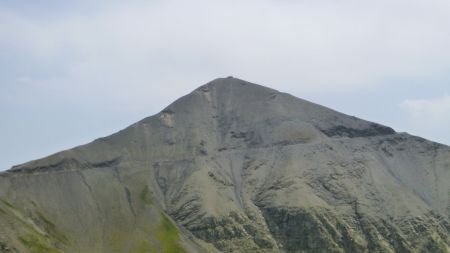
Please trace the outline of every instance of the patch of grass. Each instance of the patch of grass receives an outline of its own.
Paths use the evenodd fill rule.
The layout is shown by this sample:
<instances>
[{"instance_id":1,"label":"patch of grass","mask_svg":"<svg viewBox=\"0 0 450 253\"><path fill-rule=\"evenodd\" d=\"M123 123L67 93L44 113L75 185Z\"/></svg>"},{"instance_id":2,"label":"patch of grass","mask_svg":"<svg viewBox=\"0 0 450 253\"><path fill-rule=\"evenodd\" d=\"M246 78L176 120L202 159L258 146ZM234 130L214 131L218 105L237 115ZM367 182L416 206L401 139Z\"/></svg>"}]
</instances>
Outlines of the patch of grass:
<instances>
[{"instance_id":1,"label":"patch of grass","mask_svg":"<svg viewBox=\"0 0 450 253\"><path fill-rule=\"evenodd\" d=\"M146 187L141 191L140 195L140 199L146 204L148 205L152 205L153 204L153 200L152 193L150 191L148 186L144 186Z\"/></svg>"},{"instance_id":2,"label":"patch of grass","mask_svg":"<svg viewBox=\"0 0 450 253\"><path fill-rule=\"evenodd\" d=\"M159 240L161 249L163 253L186 253L186 252L179 243L179 237L178 230L172 223L165 215L161 213L162 217L162 219L161 223L157 229L156 234L156 238Z\"/></svg>"},{"instance_id":3,"label":"patch of grass","mask_svg":"<svg viewBox=\"0 0 450 253\"><path fill-rule=\"evenodd\" d=\"M37 214L39 218L40 219L45 223L47 228L51 229L55 229L55 227L54 223L53 223L45 217L42 213L38 212L37 213Z\"/></svg>"},{"instance_id":4,"label":"patch of grass","mask_svg":"<svg viewBox=\"0 0 450 253\"><path fill-rule=\"evenodd\" d=\"M44 223L45 229L52 237L63 243L67 244L69 241L66 236L61 233L56 227L57 226L42 214L43 213L37 212L37 215L42 222Z\"/></svg>"},{"instance_id":5,"label":"patch of grass","mask_svg":"<svg viewBox=\"0 0 450 253\"><path fill-rule=\"evenodd\" d=\"M0 197L0 202L1 202L5 205L9 207L9 208L16 209L12 204L5 200L1 198Z\"/></svg>"},{"instance_id":6,"label":"patch of grass","mask_svg":"<svg viewBox=\"0 0 450 253\"><path fill-rule=\"evenodd\" d=\"M158 253L154 248L150 247L149 243L148 242L144 240L144 241L139 242L137 246L131 251L129 252L132 253Z\"/></svg>"},{"instance_id":7,"label":"patch of grass","mask_svg":"<svg viewBox=\"0 0 450 253\"><path fill-rule=\"evenodd\" d=\"M4 204L3 209L0 208L2 214L4 214L8 216L12 219L16 221L21 223L26 229L31 230L34 232L36 232L34 228L27 222L29 221L24 220L23 216L22 216L20 211L17 208L7 201L1 198L0 199L0 204Z\"/></svg>"},{"instance_id":8,"label":"patch of grass","mask_svg":"<svg viewBox=\"0 0 450 253\"><path fill-rule=\"evenodd\" d=\"M160 253L154 246L150 245L148 241L144 240L138 241L136 241L130 238L129 235L125 235L119 232L114 232L112 235L110 243L111 249L112 247L112 252L116 252L137 253ZM126 247L130 242L130 240L132 240L132 244L133 246L131 248L125 249Z\"/></svg>"},{"instance_id":9,"label":"patch of grass","mask_svg":"<svg viewBox=\"0 0 450 253\"><path fill-rule=\"evenodd\" d=\"M53 223L41 213L37 212L36 215L40 222L41 223L37 224L35 219L31 220L28 219L23 216L22 212L6 200L0 198L0 207L1 205L0 214L7 215L7 219L11 219L14 223L18 222L24 233L19 235L17 233L17 237L20 242L29 249L29 252L34 253L49 252L47 253L62 252L54 246L53 247L53 242L58 241L58 242L67 243L68 241L65 236L58 232L54 223ZM42 228L47 232L43 234L41 231L36 229L36 225Z\"/></svg>"},{"instance_id":10,"label":"patch of grass","mask_svg":"<svg viewBox=\"0 0 450 253\"><path fill-rule=\"evenodd\" d=\"M20 236L18 238L21 243L29 249L31 253L57 253L62 252L50 245L50 243L43 238L33 234L26 234L28 235Z\"/></svg>"},{"instance_id":11,"label":"patch of grass","mask_svg":"<svg viewBox=\"0 0 450 253\"><path fill-rule=\"evenodd\" d=\"M122 246L123 243L124 245L125 236L124 236L120 233L116 231L117 232L112 232L110 242L110 247L112 248L112 252L121 252L123 251ZM128 252L131 253L133 253L133 251Z\"/></svg>"}]
</instances>

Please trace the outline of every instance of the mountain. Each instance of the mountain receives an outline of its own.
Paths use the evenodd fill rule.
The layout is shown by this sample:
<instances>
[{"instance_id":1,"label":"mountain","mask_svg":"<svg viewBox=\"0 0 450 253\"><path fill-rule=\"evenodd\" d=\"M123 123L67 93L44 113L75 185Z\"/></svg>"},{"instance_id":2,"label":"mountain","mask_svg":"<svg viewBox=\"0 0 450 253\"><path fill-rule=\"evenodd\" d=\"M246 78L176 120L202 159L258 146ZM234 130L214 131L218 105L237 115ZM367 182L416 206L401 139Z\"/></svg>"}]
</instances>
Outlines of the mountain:
<instances>
[{"instance_id":1,"label":"mountain","mask_svg":"<svg viewBox=\"0 0 450 253\"><path fill-rule=\"evenodd\" d=\"M181 252L450 252L450 147L403 133L398 133L388 127L353 117L272 89L230 77L213 80L174 102L158 114L144 119L115 134L72 149L14 167L0 174L0 252Z\"/></svg>"}]
</instances>

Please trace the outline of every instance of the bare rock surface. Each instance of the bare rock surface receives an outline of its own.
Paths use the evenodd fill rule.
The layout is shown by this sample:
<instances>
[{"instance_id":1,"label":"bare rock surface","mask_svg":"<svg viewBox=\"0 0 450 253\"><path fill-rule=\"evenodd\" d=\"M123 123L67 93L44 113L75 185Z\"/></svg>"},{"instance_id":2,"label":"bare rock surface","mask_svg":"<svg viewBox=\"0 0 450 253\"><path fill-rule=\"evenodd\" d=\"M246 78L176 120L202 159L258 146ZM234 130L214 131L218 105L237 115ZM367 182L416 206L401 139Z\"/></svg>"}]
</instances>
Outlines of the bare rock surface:
<instances>
[{"instance_id":1,"label":"bare rock surface","mask_svg":"<svg viewBox=\"0 0 450 253\"><path fill-rule=\"evenodd\" d=\"M95 140L91 143L20 165L0 174L0 252L287 252L450 252L450 148L406 133L398 133L388 127L353 117L272 89L230 77L213 80L174 102L158 114L142 120L113 135Z\"/></svg>"}]
</instances>

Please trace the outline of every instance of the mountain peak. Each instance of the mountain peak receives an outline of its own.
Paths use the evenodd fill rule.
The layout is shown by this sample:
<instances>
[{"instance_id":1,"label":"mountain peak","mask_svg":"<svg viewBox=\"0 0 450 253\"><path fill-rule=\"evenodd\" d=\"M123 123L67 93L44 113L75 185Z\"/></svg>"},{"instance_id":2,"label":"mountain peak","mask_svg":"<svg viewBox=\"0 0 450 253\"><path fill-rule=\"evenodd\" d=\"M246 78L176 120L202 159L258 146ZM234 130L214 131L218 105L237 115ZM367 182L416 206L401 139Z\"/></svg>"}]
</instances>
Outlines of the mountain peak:
<instances>
[{"instance_id":1,"label":"mountain peak","mask_svg":"<svg viewBox=\"0 0 450 253\"><path fill-rule=\"evenodd\" d=\"M396 132L388 127L356 118L278 91L232 77L215 79L174 102L161 112L132 125L117 133L82 146L18 166L0 175L0 251L15 252L34 252L36 248L51 252L187 252L369 252L448 252L449 239L450 185L450 151L448 147Z\"/></svg>"},{"instance_id":2,"label":"mountain peak","mask_svg":"<svg viewBox=\"0 0 450 253\"><path fill-rule=\"evenodd\" d=\"M256 132L266 130L260 135L270 138L279 125L290 125L289 129L303 129L308 128L309 132L313 131L315 137L357 137L392 134L396 132L391 128L343 114L333 110L279 91L230 76L225 78L217 78L201 86L189 94L179 99L161 112L168 115L162 117L172 118L174 122L183 122L182 127L193 118L198 122L209 122L212 118L220 127L227 126L226 131L247 131ZM234 128L234 130L227 129Z\"/></svg>"},{"instance_id":3,"label":"mountain peak","mask_svg":"<svg viewBox=\"0 0 450 253\"><path fill-rule=\"evenodd\" d=\"M232 77L214 79L175 101L157 114L146 118L113 135L99 139L93 143L111 143L121 149L136 145L140 145L144 147L153 146L160 146L161 157L166 152L174 155L172 148L176 143L184 143L179 145L180 157L187 150L197 153L199 143L208 143L201 148L202 152L233 149L260 148L322 142L330 138L352 138L378 136L396 134L392 128L347 115L319 105L270 88ZM12 171L27 171L31 168L48 167L40 165L43 159L12 167ZM69 150L53 155L56 163L60 162L60 155L73 152ZM116 157L108 155L105 161L116 161ZM98 160L99 152L94 155L88 154L94 158L88 160ZM87 146L82 146L74 150L84 150Z\"/></svg>"},{"instance_id":4,"label":"mountain peak","mask_svg":"<svg viewBox=\"0 0 450 253\"><path fill-rule=\"evenodd\" d=\"M220 91L218 92L226 92L230 90L237 89L240 91L251 90L264 90L267 92L276 92L276 90L271 89L267 87L246 81L232 76L228 76L228 77L217 78L203 85L196 89L196 90L200 90L206 92L210 90L211 89L215 89Z\"/></svg>"}]
</instances>

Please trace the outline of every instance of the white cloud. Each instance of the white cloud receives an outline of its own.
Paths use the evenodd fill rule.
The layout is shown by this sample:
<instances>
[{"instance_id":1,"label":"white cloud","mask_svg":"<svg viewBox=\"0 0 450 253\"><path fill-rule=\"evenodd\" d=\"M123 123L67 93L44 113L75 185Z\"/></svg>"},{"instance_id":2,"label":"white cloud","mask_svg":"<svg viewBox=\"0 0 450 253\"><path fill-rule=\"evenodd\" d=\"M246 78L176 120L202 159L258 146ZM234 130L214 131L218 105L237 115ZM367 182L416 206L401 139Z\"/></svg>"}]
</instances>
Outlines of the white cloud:
<instances>
[{"instance_id":1,"label":"white cloud","mask_svg":"<svg viewBox=\"0 0 450 253\"><path fill-rule=\"evenodd\" d=\"M195 0L191 1L137 1L125 4L111 4L87 14L75 13L57 17L53 20L30 18L12 11L3 18L2 48L8 45L12 51L27 55L21 60L33 64L49 65L48 74L39 84L64 86L72 94L100 91L107 96L131 94L130 100L142 99L143 92L151 92L158 88L162 92L183 89L187 83L195 86L216 76L232 74L257 82L276 85L285 90L302 90L311 92L352 90L382 85L386 80L423 79L434 75L450 64L449 34L450 26L449 4L444 1L383 1L375 3L349 0L337 2L331 1L213 1ZM55 65L59 66L60 70L54 70Z\"/></svg>"},{"instance_id":2,"label":"white cloud","mask_svg":"<svg viewBox=\"0 0 450 253\"><path fill-rule=\"evenodd\" d=\"M417 119L427 119L426 121L430 120L435 121L450 121L450 95L446 95L442 98L426 99L407 99L401 103L401 107L408 112L411 117Z\"/></svg>"},{"instance_id":3,"label":"white cloud","mask_svg":"<svg viewBox=\"0 0 450 253\"><path fill-rule=\"evenodd\" d=\"M407 113L406 123L414 133L422 136L426 136L434 140L440 140L443 142L449 143L450 139L450 135L449 131L450 127L450 95L446 95L440 98L426 99L408 99L403 101L400 105L403 111Z\"/></svg>"}]
</instances>

